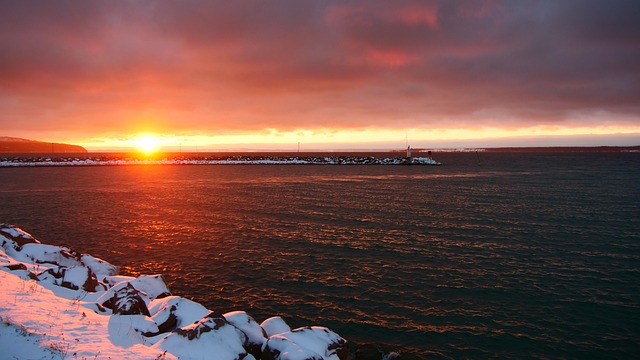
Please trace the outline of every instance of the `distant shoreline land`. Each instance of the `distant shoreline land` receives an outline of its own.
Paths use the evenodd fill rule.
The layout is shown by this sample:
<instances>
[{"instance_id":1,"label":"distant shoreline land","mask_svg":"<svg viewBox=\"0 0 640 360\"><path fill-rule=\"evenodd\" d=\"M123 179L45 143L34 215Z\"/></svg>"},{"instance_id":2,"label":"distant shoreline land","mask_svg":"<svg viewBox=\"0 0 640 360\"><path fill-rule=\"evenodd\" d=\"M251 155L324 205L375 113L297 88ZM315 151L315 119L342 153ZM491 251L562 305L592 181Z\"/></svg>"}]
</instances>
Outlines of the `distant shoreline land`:
<instances>
[{"instance_id":1,"label":"distant shoreline land","mask_svg":"<svg viewBox=\"0 0 640 360\"><path fill-rule=\"evenodd\" d=\"M10 137L0 137L0 153L22 154L33 153L89 153L83 146L60 143L39 141Z\"/></svg>"}]
</instances>

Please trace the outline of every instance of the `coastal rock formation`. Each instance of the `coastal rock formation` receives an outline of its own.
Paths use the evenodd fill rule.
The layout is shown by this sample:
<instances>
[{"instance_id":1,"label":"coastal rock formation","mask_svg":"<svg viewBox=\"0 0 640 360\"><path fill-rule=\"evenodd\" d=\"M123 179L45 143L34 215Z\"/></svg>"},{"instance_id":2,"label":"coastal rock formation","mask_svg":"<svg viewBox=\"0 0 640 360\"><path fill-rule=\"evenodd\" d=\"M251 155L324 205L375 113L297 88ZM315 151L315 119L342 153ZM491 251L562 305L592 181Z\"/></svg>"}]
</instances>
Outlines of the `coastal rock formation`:
<instances>
[{"instance_id":1,"label":"coastal rock formation","mask_svg":"<svg viewBox=\"0 0 640 360\"><path fill-rule=\"evenodd\" d=\"M155 346L163 350L169 351L180 358L196 358L202 354L215 354L216 359L223 360L250 359L254 356L249 355L245 347L248 343L247 336L240 330L231 324L222 316L212 312L196 323L177 329L158 342Z\"/></svg>"},{"instance_id":2,"label":"coastal rock formation","mask_svg":"<svg viewBox=\"0 0 640 360\"><path fill-rule=\"evenodd\" d=\"M327 328L314 326L300 328L284 333L271 336L268 341L260 359L269 360L346 360L348 355L347 341Z\"/></svg>"},{"instance_id":3,"label":"coastal rock formation","mask_svg":"<svg viewBox=\"0 0 640 360\"><path fill-rule=\"evenodd\" d=\"M184 298L175 296L170 296L159 299L153 300L148 307L154 321L158 326L159 332L166 333L193 323L204 317L211 312L200 304ZM150 336L158 334L146 334Z\"/></svg>"},{"instance_id":4,"label":"coastal rock formation","mask_svg":"<svg viewBox=\"0 0 640 360\"><path fill-rule=\"evenodd\" d=\"M105 277L104 282L111 287L114 287L119 284L124 283L128 283L136 289L145 293L146 296L151 300L171 296L171 294L164 281L161 275L142 275L137 278L124 276L109 276Z\"/></svg>"},{"instance_id":5,"label":"coastal rock formation","mask_svg":"<svg viewBox=\"0 0 640 360\"><path fill-rule=\"evenodd\" d=\"M31 235L12 225L0 224L0 271L8 271L24 279L31 279L53 290L64 288L59 295L78 300L83 308L109 317L108 325L109 337L114 344L125 347L142 344L165 351L182 359L195 359L206 358L215 353L215 359L319 360L347 360L348 342L327 328L319 327L305 327L293 330L278 316L272 317L259 324L245 311L236 311L224 313L212 312L200 304L181 297L172 296L161 275L130 277L117 275L117 267L105 261L86 254L80 254L68 248L42 244Z\"/></svg>"},{"instance_id":6,"label":"coastal rock formation","mask_svg":"<svg viewBox=\"0 0 640 360\"><path fill-rule=\"evenodd\" d=\"M7 252L12 251L21 251L22 246L26 244L33 243L41 243L32 236L32 235L13 226L5 224L0 224L0 246Z\"/></svg>"},{"instance_id":7,"label":"coastal rock formation","mask_svg":"<svg viewBox=\"0 0 640 360\"><path fill-rule=\"evenodd\" d=\"M87 266L73 266L71 267L55 267L46 270L37 275L37 279L42 282L47 282L59 286L74 290L83 290L89 292L103 291L107 289L103 284L99 283L94 273Z\"/></svg>"},{"instance_id":8,"label":"coastal rock formation","mask_svg":"<svg viewBox=\"0 0 640 360\"><path fill-rule=\"evenodd\" d=\"M244 333L247 338L245 349L256 358L260 358L263 349L267 342L266 333L254 319L244 311L236 311L223 314L224 319Z\"/></svg>"},{"instance_id":9,"label":"coastal rock formation","mask_svg":"<svg viewBox=\"0 0 640 360\"><path fill-rule=\"evenodd\" d=\"M117 275L117 267L105 261L87 254L80 254L68 248L50 245L42 244L30 234L12 225L4 224L0 224L0 245L6 254L18 261L36 264L51 265L61 267L87 267L94 274L98 281L103 280L104 276Z\"/></svg>"},{"instance_id":10,"label":"coastal rock formation","mask_svg":"<svg viewBox=\"0 0 640 360\"><path fill-rule=\"evenodd\" d=\"M292 331L291 329L282 318L278 316L274 316L267 319L260 324L260 325L265 332L268 337L279 334Z\"/></svg>"},{"instance_id":11,"label":"coastal rock formation","mask_svg":"<svg viewBox=\"0 0 640 360\"><path fill-rule=\"evenodd\" d=\"M110 289L97 300L97 303L112 310L113 314L126 315L140 315L151 316L147 307L147 303L149 300L146 294L140 291L127 282L123 282Z\"/></svg>"}]
</instances>

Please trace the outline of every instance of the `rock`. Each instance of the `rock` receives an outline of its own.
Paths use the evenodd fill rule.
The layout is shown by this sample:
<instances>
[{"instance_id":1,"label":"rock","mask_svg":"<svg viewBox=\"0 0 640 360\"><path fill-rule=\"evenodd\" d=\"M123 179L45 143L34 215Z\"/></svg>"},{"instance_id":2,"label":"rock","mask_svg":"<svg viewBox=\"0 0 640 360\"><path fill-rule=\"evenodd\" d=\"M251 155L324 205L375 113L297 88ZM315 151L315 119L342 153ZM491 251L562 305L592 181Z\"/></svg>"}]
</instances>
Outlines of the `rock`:
<instances>
[{"instance_id":1,"label":"rock","mask_svg":"<svg viewBox=\"0 0 640 360\"><path fill-rule=\"evenodd\" d=\"M112 309L113 314L128 315L143 315L150 316L147 306L148 297L142 292L133 287L130 283L121 283L105 292L97 301L97 303L103 305L104 307Z\"/></svg>"},{"instance_id":2,"label":"rock","mask_svg":"<svg viewBox=\"0 0 640 360\"><path fill-rule=\"evenodd\" d=\"M247 338L245 334L227 321L222 316L215 313L211 313L196 323L177 329L154 345L154 347L164 350L182 359L197 359L202 358L203 354L207 357L214 358L217 360L226 360L249 359L254 358L245 349Z\"/></svg>"},{"instance_id":3,"label":"rock","mask_svg":"<svg viewBox=\"0 0 640 360\"><path fill-rule=\"evenodd\" d=\"M263 321L260 325L265 332L268 337L279 334L289 332L291 331L291 329L282 318L278 316L274 316Z\"/></svg>"},{"instance_id":4,"label":"rock","mask_svg":"<svg viewBox=\"0 0 640 360\"><path fill-rule=\"evenodd\" d=\"M347 341L327 328L314 326L299 328L292 331L271 336L268 341L262 354L261 359L266 360L346 360L349 352Z\"/></svg>"},{"instance_id":5,"label":"rock","mask_svg":"<svg viewBox=\"0 0 640 360\"><path fill-rule=\"evenodd\" d=\"M149 299L153 300L157 298L172 296L161 275L144 275L137 278L121 276L109 276L105 277L105 282L111 286L115 286L125 282L130 284L136 289L145 293Z\"/></svg>"},{"instance_id":6,"label":"rock","mask_svg":"<svg viewBox=\"0 0 640 360\"><path fill-rule=\"evenodd\" d=\"M15 263L17 264L12 264L4 265L0 266L1 267L8 270L9 271L23 270L27 270L27 266L21 263Z\"/></svg>"},{"instance_id":7,"label":"rock","mask_svg":"<svg viewBox=\"0 0 640 360\"><path fill-rule=\"evenodd\" d=\"M144 275L130 281L130 284L137 289L144 292L151 300L158 299L166 297L171 296L171 294L163 279L161 275Z\"/></svg>"},{"instance_id":8,"label":"rock","mask_svg":"<svg viewBox=\"0 0 640 360\"><path fill-rule=\"evenodd\" d=\"M118 271L117 267L101 259L83 253L80 257L80 261L92 271L96 276L99 281L103 281L104 278L108 276L113 276L117 275Z\"/></svg>"},{"instance_id":9,"label":"rock","mask_svg":"<svg viewBox=\"0 0 640 360\"><path fill-rule=\"evenodd\" d=\"M107 286L112 287L122 282L130 282L130 281L135 279L136 278L131 276L115 275L111 275L109 276L104 276L106 277L102 280Z\"/></svg>"},{"instance_id":10,"label":"rock","mask_svg":"<svg viewBox=\"0 0 640 360\"><path fill-rule=\"evenodd\" d=\"M222 315L226 320L245 334L248 340L245 347L250 354L257 358L260 358L263 349L267 341L266 333L256 321L244 311L235 311L233 312L226 313Z\"/></svg>"},{"instance_id":11,"label":"rock","mask_svg":"<svg viewBox=\"0 0 640 360\"><path fill-rule=\"evenodd\" d=\"M37 275L28 270L27 269L26 265L25 265L21 263L18 263L14 264L0 265L0 268L11 272L18 276L24 280L38 280L38 279Z\"/></svg>"},{"instance_id":12,"label":"rock","mask_svg":"<svg viewBox=\"0 0 640 360\"><path fill-rule=\"evenodd\" d=\"M64 272L63 282L60 286L67 287L74 289L71 286L76 286L83 290L90 292L101 291L106 290L106 287L99 283L95 275L90 268L83 266L78 266L76 267L66 268ZM68 286L66 284L72 285Z\"/></svg>"},{"instance_id":13,"label":"rock","mask_svg":"<svg viewBox=\"0 0 640 360\"><path fill-rule=\"evenodd\" d=\"M58 286L61 286L62 281L63 277L63 273L62 268L57 267L55 268L51 268L44 271L38 274L38 281L51 284Z\"/></svg>"},{"instance_id":14,"label":"rock","mask_svg":"<svg viewBox=\"0 0 640 360\"><path fill-rule=\"evenodd\" d=\"M41 243L28 233L19 228L12 225L6 224L0 224L0 246L6 251L8 255L13 256L17 252L21 251L22 246L26 244L33 243Z\"/></svg>"},{"instance_id":15,"label":"rock","mask_svg":"<svg viewBox=\"0 0 640 360\"><path fill-rule=\"evenodd\" d=\"M148 309L157 325L159 333L169 332L193 323L201 319L211 312L200 304L187 299L175 296L170 296L163 298L154 300L149 304ZM154 336L158 334L144 334L147 336Z\"/></svg>"},{"instance_id":16,"label":"rock","mask_svg":"<svg viewBox=\"0 0 640 360\"><path fill-rule=\"evenodd\" d=\"M81 266L68 267L70 268L62 267L51 268L38 274L38 280L44 282L50 283L59 286L74 290L83 290L88 292L92 292L106 290L106 288L97 281L96 277L88 267Z\"/></svg>"},{"instance_id":17,"label":"rock","mask_svg":"<svg viewBox=\"0 0 640 360\"><path fill-rule=\"evenodd\" d=\"M85 266L80 260L80 256L78 253L74 252L67 248L36 243L23 244L20 254L33 263L42 264L50 264L63 267Z\"/></svg>"}]
</instances>

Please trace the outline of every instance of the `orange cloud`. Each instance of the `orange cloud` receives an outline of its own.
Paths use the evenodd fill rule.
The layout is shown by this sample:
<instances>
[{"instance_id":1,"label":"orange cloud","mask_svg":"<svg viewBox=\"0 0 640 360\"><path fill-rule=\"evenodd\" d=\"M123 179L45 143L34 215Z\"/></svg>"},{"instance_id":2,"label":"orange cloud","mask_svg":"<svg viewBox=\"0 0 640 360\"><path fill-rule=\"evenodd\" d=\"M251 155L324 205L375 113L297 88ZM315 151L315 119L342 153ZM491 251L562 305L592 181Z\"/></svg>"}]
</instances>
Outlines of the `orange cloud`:
<instances>
[{"instance_id":1,"label":"orange cloud","mask_svg":"<svg viewBox=\"0 0 640 360\"><path fill-rule=\"evenodd\" d=\"M23 1L3 4L0 21L0 129L13 135L39 130L43 134L88 134L116 136L144 131L190 136L243 135L271 129L284 133L318 129L361 131L365 129L428 129L446 127L463 131L487 126L509 130L555 125L565 128L610 127L632 128L638 124L640 79L637 69L639 25L635 18L639 5L633 2L595 3L541 1L536 7L526 3L494 1L399 1L255 2L242 0L230 2L173 1L104 3L49 2L37 5Z\"/></svg>"}]
</instances>

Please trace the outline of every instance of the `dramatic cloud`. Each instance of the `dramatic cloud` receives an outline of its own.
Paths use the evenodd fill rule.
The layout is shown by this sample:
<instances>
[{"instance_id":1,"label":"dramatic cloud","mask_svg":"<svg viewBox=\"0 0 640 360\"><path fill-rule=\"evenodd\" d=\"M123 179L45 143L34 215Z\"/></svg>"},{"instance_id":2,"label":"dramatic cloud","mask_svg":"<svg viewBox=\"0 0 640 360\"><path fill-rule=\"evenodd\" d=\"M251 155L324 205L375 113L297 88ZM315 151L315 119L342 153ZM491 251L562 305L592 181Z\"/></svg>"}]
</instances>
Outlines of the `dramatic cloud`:
<instances>
[{"instance_id":1,"label":"dramatic cloud","mask_svg":"<svg viewBox=\"0 0 640 360\"><path fill-rule=\"evenodd\" d=\"M178 134L234 134L243 132L313 130L440 128L467 129L486 127L510 129L552 125L570 127L608 126L638 130L640 119L640 1L600 1L381 1L132 1L0 1L0 128L13 136L25 130L94 136L127 134L145 130Z\"/></svg>"}]
</instances>

